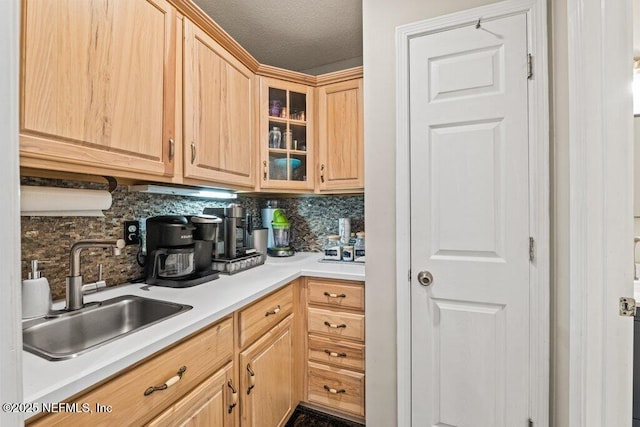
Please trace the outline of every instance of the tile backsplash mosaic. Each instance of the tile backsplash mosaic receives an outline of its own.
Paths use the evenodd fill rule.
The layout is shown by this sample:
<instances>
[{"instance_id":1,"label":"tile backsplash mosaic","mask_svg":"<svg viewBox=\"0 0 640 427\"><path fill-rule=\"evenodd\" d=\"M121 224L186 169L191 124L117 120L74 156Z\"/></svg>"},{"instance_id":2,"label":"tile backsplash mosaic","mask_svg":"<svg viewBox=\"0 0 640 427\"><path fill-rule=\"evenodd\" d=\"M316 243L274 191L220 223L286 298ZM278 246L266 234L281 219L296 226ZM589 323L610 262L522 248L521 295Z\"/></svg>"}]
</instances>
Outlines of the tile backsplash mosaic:
<instances>
[{"instance_id":1,"label":"tile backsplash mosaic","mask_svg":"<svg viewBox=\"0 0 640 427\"><path fill-rule=\"evenodd\" d=\"M144 232L144 220L150 216L174 214L200 214L205 207L223 207L229 202L198 198L130 192L127 186L120 186L112 193L113 205L102 217L22 217L22 261L23 277L27 276L30 260L38 259L44 276L48 278L54 299L64 298L65 278L68 274L69 264L69 249L74 242L83 239L122 238L124 220L139 220ZM345 217L351 218L353 232L364 230L364 195L359 195L337 196L272 198L288 215L294 229L294 247L301 251L320 251L324 237L328 234L336 234L338 230L338 218ZM143 270L136 261L139 245L126 246L121 256L114 256L107 250L83 250L81 259L82 274L86 283L97 279L98 264L103 264L103 276L109 286L125 283L143 277ZM105 189L106 185L74 181L21 177L21 184L57 187L99 189ZM260 209L265 206L267 199L241 196L236 201L245 206L254 219L254 225L261 226Z\"/></svg>"}]
</instances>

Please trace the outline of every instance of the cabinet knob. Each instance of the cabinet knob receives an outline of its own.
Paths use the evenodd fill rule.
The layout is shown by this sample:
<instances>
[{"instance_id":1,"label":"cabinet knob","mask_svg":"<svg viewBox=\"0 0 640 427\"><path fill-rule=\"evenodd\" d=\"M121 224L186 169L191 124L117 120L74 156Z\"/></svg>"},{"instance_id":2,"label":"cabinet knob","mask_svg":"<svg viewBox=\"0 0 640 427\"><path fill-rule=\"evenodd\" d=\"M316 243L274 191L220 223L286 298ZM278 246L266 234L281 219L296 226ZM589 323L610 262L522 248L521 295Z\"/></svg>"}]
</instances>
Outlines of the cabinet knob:
<instances>
[{"instance_id":1,"label":"cabinet knob","mask_svg":"<svg viewBox=\"0 0 640 427\"><path fill-rule=\"evenodd\" d=\"M233 409L233 408L237 406L238 397L238 393L236 389L234 387L231 379L230 379L227 384L230 389L231 389L232 397L232 403L228 408L228 413L232 413Z\"/></svg>"},{"instance_id":2,"label":"cabinet knob","mask_svg":"<svg viewBox=\"0 0 640 427\"><path fill-rule=\"evenodd\" d=\"M246 368L250 376L249 379L249 384L250 384L247 390L247 395L249 395L251 391L255 386L255 373L252 369L250 365L251 364L247 364L247 368Z\"/></svg>"},{"instance_id":3,"label":"cabinet knob","mask_svg":"<svg viewBox=\"0 0 640 427\"><path fill-rule=\"evenodd\" d=\"M344 389L335 389L330 387L326 385L324 385L324 389L330 393L333 394L341 394L346 393L346 390Z\"/></svg>"},{"instance_id":4,"label":"cabinet knob","mask_svg":"<svg viewBox=\"0 0 640 427\"><path fill-rule=\"evenodd\" d=\"M160 386L151 386L145 390L144 395L148 396L155 392L155 391L159 391L167 389L178 382L182 377L187 368L186 366L182 366L177 372L177 374L169 379L163 384Z\"/></svg>"},{"instance_id":5,"label":"cabinet knob","mask_svg":"<svg viewBox=\"0 0 640 427\"><path fill-rule=\"evenodd\" d=\"M326 296L330 298L346 298L346 294L343 293L341 294L330 293L325 291L324 294Z\"/></svg>"},{"instance_id":6,"label":"cabinet knob","mask_svg":"<svg viewBox=\"0 0 640 427\"><path fill-rule=\"evenodd\" d=\"M324 324L325 325L330 328L337 329L343 328L347 328L347 325L343 323L344 324L334 324L327 321L325 321Z\"/></svg>"},{"instance_id":7,"label":"cabinet knob","mask_svg":"<svg viewBox=\"0 0 640 427\"><path fill-rule=\"evenodd\" d=\"M174 138L169 138L169 161L173 161L173 160L175 156L175 143Z\"/></svg>"},{"instance_id":8,"label":"cabinet knob","mask_svg":"<svg viewBox=\"0 0 640 427\"><path fill-rule=\"evenodd\" d=\"M331 357L346 358L347 356L347 354L343 352L339 353L331 351L332 350L325 349L324 352Z\"/></svg>"},{"instance_id":9,"label":"cabinet knob","mask_svg":"<svg viewBox=\"0 0 640 427\"><path fill-rule=\"evenodd\" d=\"M269 317L268 316L277 314L281 309L280 305L277 305L274 309L265 313L265 317Z\"/></svg>"}]
</instances>

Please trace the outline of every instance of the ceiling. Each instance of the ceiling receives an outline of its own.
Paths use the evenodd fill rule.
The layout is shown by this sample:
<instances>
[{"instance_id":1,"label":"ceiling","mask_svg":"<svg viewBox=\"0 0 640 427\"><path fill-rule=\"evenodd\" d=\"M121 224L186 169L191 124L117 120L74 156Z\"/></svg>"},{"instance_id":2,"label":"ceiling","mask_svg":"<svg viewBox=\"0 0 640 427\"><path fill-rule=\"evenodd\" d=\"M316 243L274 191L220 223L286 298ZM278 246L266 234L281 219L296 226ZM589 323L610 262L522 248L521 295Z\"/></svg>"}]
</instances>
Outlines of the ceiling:
<instances>
[{"instance_id":1,"label":"ceiling","mask_svg":"<svg viewBox=\"0 0 640 427\"><path fill-rule=\"evenodd\" d=\"M195 3L261 63L315 75L362 65L362 0L330 0L314 1L292 0L194 0Z\"/></svg>"}]
</instances>

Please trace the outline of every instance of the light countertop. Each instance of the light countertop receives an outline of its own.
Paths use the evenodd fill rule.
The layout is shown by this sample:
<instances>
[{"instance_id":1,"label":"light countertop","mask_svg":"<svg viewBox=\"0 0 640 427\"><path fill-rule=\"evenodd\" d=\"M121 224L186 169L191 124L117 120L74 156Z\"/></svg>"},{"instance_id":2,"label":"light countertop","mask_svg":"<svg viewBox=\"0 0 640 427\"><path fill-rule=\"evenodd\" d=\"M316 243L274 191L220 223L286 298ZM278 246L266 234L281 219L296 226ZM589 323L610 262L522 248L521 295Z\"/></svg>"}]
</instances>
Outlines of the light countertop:
<instances>
[{"instance_id":1,"label":"light countertop","mask_svg":"<svg viewBox=\"0 0 640 427\"><path fill-rule=\"evenodd\" d=\"M318 253L298 253L290 258L268 258L264 265L231 276L221 275L219 279L193 287L178 289L136 284L128 284L109 288L98 293L85 296L85 302L108 299L123 295L136 295L190 305L194 308L71 359L60 361L48 361L36 355L23 351L23 390L25 403L44 402L61 402L79 392L195 332L301 276L305 276L364 281L365 269L363 264L349 263L327 263L319 262L322 255Z\"/></svg>"}]
</instances>

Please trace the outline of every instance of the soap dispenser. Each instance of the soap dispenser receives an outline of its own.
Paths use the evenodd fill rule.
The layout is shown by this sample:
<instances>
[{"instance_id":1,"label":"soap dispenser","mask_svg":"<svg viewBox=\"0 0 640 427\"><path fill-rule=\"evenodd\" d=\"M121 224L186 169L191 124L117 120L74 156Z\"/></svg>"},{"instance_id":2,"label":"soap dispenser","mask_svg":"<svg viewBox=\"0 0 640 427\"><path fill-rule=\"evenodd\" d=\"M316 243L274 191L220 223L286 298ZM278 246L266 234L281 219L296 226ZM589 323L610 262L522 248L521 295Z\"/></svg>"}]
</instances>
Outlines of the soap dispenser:
<instances>
[{"instance_id":1,"label":"soap dispenser","mask_svg":"<svg viewBox=\"0 0 640 427\"><path fill-rule=\"evenodd\" d=\"M41 277L41 271L38 270L38 260L31 260L31 272L28 273L28 278L22 281L22 319L29 319L43 317L50 311L52 302L50 288L48 281L45 277Z\"/></svg>"}]
</instances>

